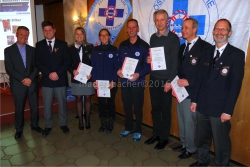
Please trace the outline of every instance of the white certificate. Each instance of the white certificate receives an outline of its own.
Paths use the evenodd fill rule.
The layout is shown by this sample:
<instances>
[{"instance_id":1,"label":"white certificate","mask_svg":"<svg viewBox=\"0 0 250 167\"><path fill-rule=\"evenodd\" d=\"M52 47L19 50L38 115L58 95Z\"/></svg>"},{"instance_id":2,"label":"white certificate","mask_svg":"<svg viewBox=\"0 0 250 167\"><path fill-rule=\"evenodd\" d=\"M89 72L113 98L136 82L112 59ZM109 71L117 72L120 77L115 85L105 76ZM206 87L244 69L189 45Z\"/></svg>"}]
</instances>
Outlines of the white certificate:
<instances>
[{"instance_id":1,"label":"white certificate","mask_svg":"<svg viewBox=\"0 0 250 167\"><path fill-rule=\"evenodd\" d=\"M133 78L129 75L134 74L138 61L138 59L131 58L127 57L125 57L122 68L123 77L126 78L132 79L130 78Z\"/></svg>"},{"instance_id":2,"label":"white certificate","mask_svg":"<svg viewBox=\"0 0 250 167\"><path fill-rule=\"evenodd\" d=\"M97 96L100 97L110 97L110 96L109 81L107 80L96 80L97 88L98 86L97 92Z\"/></svg>"},{"instance_id":3,"label":"white certificate","mask_svg":"<svg viewBox=\"0 0 250 167\"><path fill-rule=\"evenodd\" d=\"M154 48L150 48L150 56L152 61L151 62L151 69L152 71L157 70L165 70L167 69L165 59L164 48L162 47L156 47Z\"/></svg>"},{"instance_id":4,"label":"white certificate","mask_svg":"<svg viewBox=\"0 0 250 167\"><path fill-rule=\"evenodd\" d=\"M180 87L177 83L177 82L179 78L177 75L171 83L172 90L174 91L176 97L178 102L180 103L181 102L189 95L185 88L186 87Z\"/></svg>"},{"instance_id":5,"label":"white certificate","mask_svg":"<svg viewBox=\"0 0 250 167\"><path fill-rule=\"evenodd\" d=\"M91 66L85 64L80 62L77 69L78 73L78 75L74 76L74 79L85 84L86 84L88 79L87 78L88 75L90 75L92 68Z\"/></svg>"}]
</instances>

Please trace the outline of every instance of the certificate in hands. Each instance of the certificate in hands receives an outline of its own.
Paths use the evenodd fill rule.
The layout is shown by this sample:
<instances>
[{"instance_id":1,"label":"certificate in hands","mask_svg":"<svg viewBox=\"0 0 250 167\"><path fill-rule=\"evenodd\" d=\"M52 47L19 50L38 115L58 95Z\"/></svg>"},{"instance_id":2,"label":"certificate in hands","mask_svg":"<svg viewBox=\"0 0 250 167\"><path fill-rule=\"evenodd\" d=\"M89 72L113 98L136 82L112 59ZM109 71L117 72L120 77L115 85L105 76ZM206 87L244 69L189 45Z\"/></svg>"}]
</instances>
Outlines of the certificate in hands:
<instances>
[{"instance_id":1,"label":"certificate in hands","mask_svg":"<svg viewBox=\"0 0 250 167\"><path fill-rule=\"evenodd\" d=\"M167 69L165 59L164 48L162 47L156 47L154 48L150 48L150 56L152 61L151 62L151 69L152 71L159 70L165 70Z\"/></svg>"},{"instance_id":2,"label":"certificate in hands","mask_svg":"<svg viewBox=\"0 0 250 167\"><path fill-rule=\"evenodd\" d=\"M122 68L122 73L124 78L126 78L131 79L132 77L130 75L134 74L138 61L138 59L131 58L129 57L125 57Z\"/></svg>"},{"instance_id":3,"label":"certificate in hands","mask_svg":"<svg viewBox=\"0 0 250 167\"><path fill-rule=\"evenodd\" d=\"M179 103L181 102L189 95L185 88L186 87L180 87L177 83L177 82L179 78L180 77L176 76L171 83L172 90L173 90L176 96L177 100Z\"/></svg>"},{"instance_id":4,"label":"certificate in hands","mask_svg":"<svg viewBox=\"0 0 250 167\"><path fill-rule=\"evenodd\" d=\"M90 75L92 68L92 67L80 62L77 69L78 73L78 75L74 76L74 79L85 84L86 84L88 79L87 78L88 75Z\"/></svg>"},{"instance_id":5,"label":"certificate in hands","mask_svg":"<svg viewBox=\"0 0 250 167\"><path fill-rule=\"evenodd\" d=\"M109 81L107 80L96 80L97 88L98 86L97 92L97 96L100 97L110 97L110 96Z\"/></svg>"}]
</instances>

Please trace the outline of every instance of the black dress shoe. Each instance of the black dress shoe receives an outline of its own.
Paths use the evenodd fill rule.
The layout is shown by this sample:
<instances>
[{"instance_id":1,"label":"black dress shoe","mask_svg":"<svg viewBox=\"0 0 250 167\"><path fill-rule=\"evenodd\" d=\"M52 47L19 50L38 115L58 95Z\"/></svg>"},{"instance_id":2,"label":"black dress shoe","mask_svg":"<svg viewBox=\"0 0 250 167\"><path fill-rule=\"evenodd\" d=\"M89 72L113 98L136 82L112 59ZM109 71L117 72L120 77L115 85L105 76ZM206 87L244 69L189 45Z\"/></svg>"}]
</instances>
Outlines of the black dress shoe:
<instances>
[{"instance_id":1,"label":"black dress shoe","mask_svg":"<svg viewBox=\"0 0 250 167\"><path fill-rule=\"evenodd\" d=\"M79 120L79 130L84 130L84 125L82 123L82 126Z\"/></svg>"},{"instance_id":2,"label":"black dress shoe","mask_svg":"<svg viewBox=\"0 0 250 167\"><path fill-rule=\"evenodd\" d=\"M60 129L62 129L63 133L68 134L69 132L69 128L66 126L60 126Z\"/></svg>"},{"instance_id":3,"label":"black dress shoe","mask_svg":"<svg viewBox=\"0 0 250 167\"><path fill-rule=\"evenodd\" d=\"M79 126L79 130L84 130L84 126Z\"/></svg>"},{"instance_id":4,"label":"black dress shoe","mask_svg":"<svg viewBox=\"0 0 250 167\"><path fill-rule=\"evenodd\" d=\"M191 167L192 165L192 167L201 166L209 166L207 165L202 164L197 161L193 163L189 166Z\"/></svg>"},{"instance_id":5,"label":"black dress shoe","mask_svg":"<svg viewBox=\"0 0 250 167\"><path fill-rule=\"evenodd\" d=\"M172 149L172 150L177 152L181 151L181 152L186 150L187 149L183 146L178 146L173 148Z\"/></svg>"},{"instance_id":6,"label":"black dress shoe","mask_svg":"<svg viewBox=\"0 0 250 167\"><path fill-rule=\"evenodd\" d=\"M52 129L53 128L45 128L42 133L42 137L43 135L44 137L48 136L50 132Z\"/></svg>"},{"instance_id":7,"label":"black dress shoe","mask_svg":"<svg viewBox=\"0 0 250 167\"><path fill-rule=\"evenodd\" d=\"M15 133L15 138L16 140L20 140L23 132L21 131Z\"/></svg>"},{"instance_id":8,"label":"black dress shoe","mask_svg":"<svg viewBox=\"0 0 250 167\"><path fill-rule=\"evenodd\" d=\"M89 125L86 125L86 129L90 129L91 127L90 123Z\"/></svg>"},{"instance_id":9,"label":"black dress shoe","mask_svg":"<svg viewBox=\"0 0 250 167\"><path fill-rule=\"evenodd\" d=\"M157 144L154 148L155 149L159 150L164 149L167 144L168 144L168 140L164 140L160 139Z\"/></svg>"},{"instance_id":10,"label":"black dress shoe","mask_svg":"<svg viewBox=\"0 0 250 167\"><path fill-rule=\"evenodd\" d=\"M43 132L43 129L38 126L39 127L31 127L31 130L34 130L38 132L39 133Z\"/></svg>"},{"instance_id":11,"label":"black dress shoe","mask_svg":"<svg viewBox=\"0 0 250 167\"><path fill-rule=\"evenodd\" d=\"M150 145L151 144L156 143L154 142L159 141L159 137L155 135L153 135L153 136L144 142L144 144Z\"/></svg>"},{"instance_id":12,"label":"black dress shoe","mask_svg":"<svg viewBox=\"0 0 250 167\"><path fill-rule=\"evenodd\" d=\"M178 158L183 159L185 159L191 157L193 153L187 152L189 151L184 151L183 153L178 156Z\"/></svg>"},{"instance_id":13,"label":"black dress shoe","mask_svg":"<svg viewBox=\"0 0 250 167\"><path fill-rule=\"evenodd\" d=\"M91 127L89 119L87 122L85 119L85 123L86 129L90 129Z\"/></svg>"}]
</instances>

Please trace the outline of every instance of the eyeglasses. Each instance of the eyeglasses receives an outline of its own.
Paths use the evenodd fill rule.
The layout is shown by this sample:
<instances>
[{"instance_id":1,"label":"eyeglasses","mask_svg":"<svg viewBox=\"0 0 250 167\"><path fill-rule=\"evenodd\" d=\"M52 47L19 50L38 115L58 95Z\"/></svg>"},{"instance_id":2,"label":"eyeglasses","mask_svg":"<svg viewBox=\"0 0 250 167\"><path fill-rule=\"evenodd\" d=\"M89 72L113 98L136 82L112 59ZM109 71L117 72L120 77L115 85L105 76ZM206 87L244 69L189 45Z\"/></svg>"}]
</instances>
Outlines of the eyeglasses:
<instances>
[{"instance_id":1,"label":"eyeglasses","mask_svg":"<svg viewBox=\"0 0 250 167\"><path fill-rule=\"evenodd\" d=\"M229 30L225 28L214 28L214 30L212 31L218 32L220 32L218 31L225 32Z\"/></svg>"}]
</instances>

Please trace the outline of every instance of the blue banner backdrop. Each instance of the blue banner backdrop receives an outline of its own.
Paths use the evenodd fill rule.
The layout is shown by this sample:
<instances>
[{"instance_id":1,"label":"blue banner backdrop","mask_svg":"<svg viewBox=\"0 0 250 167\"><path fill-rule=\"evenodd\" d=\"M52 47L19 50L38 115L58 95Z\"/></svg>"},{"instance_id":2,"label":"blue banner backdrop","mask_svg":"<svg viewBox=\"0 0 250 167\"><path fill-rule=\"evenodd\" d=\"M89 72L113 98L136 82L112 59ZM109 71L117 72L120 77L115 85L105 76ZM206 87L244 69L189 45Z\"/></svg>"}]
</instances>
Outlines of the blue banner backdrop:
<instances>
[{"instance_id":1,"label":"blue banner backdrop","mask_svg":"<svg viewBox=\"0 0 250 167\"><path fill-rule=\"evenodd\" d=\"M85 29L87 36L87 41L92 44L96 46L97 45L99 45L99 39L98 35L99 31L103 28L105 28L109 30L111 34L111 44L113 44L116 38L124 24L127 19L131 13L132 12L132 8L129 0L96 0L92 6L92 7L88 15L88 16L86 24Z\"/></svg>"}]
</instances>

